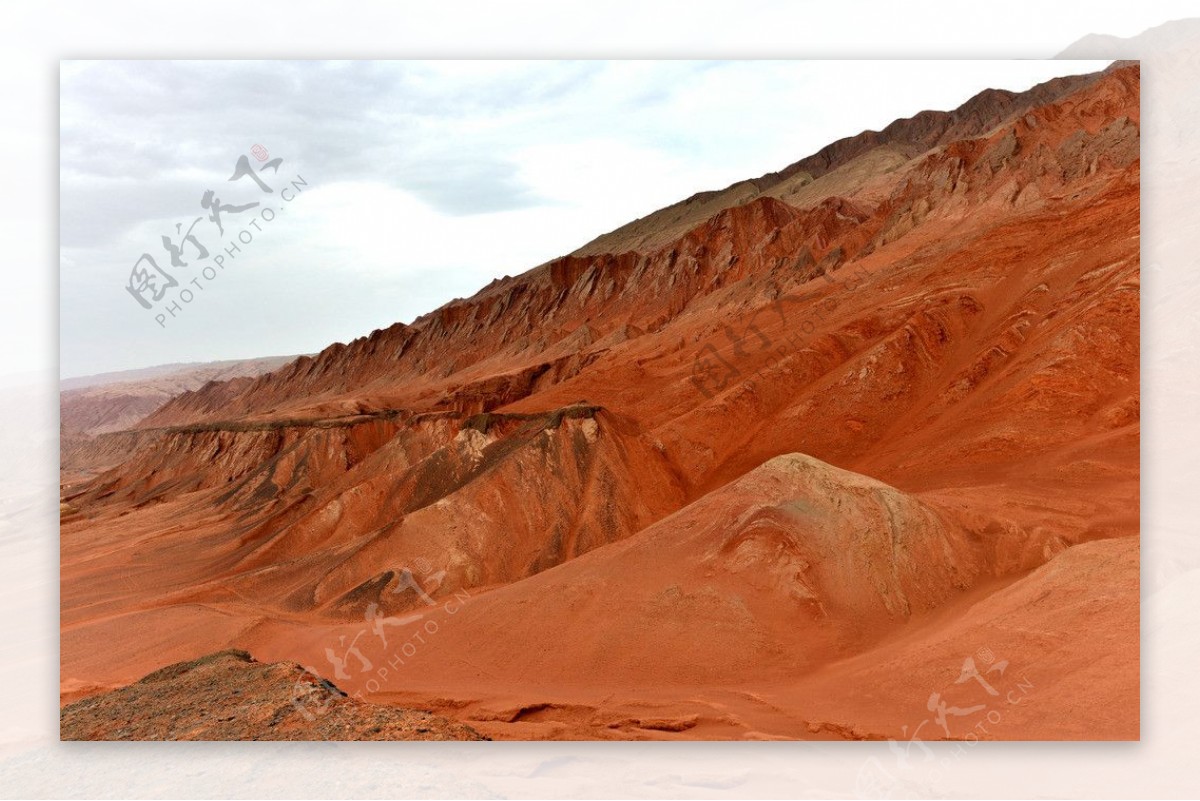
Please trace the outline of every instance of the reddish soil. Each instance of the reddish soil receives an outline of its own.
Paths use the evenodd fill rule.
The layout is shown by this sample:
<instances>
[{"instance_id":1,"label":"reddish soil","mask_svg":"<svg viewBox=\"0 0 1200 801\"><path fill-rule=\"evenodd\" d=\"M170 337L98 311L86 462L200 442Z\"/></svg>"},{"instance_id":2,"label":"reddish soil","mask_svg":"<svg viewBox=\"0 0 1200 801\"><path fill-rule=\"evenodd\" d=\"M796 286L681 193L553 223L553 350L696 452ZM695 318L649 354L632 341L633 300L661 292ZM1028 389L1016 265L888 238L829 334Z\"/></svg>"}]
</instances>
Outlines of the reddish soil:
<instances>
[{"instance_id":1,"label":"reddish soil","mask_svg":"<svg viewBox=\"0 0 1200 801\"><path fill-rule=\"evenodd\" d=\"M254 377L179 394L131 430L98 435L92 447L117 466L64 491L62 530L62 688L64 703L128 684L160 666L233 647L264 661L306 664L358 699L453 717L494 738L1137 739L1139 731L1139 68L1121 63L1100 74L1056 81L1021 95L988 90L950 114L929 113L841 142L776 174L697 196L601 237L580 250L428 314Z\"/></svg>"},{"instance_id":2,"label":"reddish soil","mask_svg":"<svg viewBox=\"0 0 1200 801\"><path fill-rule=\"evenodd\" d=\"M275 369L291 361L295 357L266 357L257 359L182 365L178 364L140 370L132 370L64 380L60 386L60 467L62 484L69 485L89 479L100 469L119 464L130 450L119 446L120 442L131 446L136 440L129 437L115 437L102 444L95 441L97 435L124 431L133 427L173 398L185 392L196 390L211 382L223 383L236 379L253 377Z\"/></svg>"}]
</instances>

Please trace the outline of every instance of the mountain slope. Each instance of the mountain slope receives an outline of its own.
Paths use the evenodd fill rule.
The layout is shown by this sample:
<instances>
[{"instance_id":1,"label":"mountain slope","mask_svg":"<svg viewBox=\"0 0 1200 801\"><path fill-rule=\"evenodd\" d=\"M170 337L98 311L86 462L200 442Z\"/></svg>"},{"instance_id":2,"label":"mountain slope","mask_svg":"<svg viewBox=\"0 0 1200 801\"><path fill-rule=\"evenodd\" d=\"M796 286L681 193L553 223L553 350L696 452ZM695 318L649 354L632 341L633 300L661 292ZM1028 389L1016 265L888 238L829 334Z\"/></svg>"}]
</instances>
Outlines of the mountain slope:
<instances>
[{"instance_id":1,"label":"mountain slope","mask_svg":"<svg viewBox=\"0 0 1200 801\"><path fill-rule=\"evenodd\" d=\"M1136 611L1139 472L1139 67L1122 62L1099 74L1057 80L1022 94L984 91L953 113L926 113L838 143L775 174L674 205L562 257L427 314L252 378L210 384L175 397L129 431L96 438L119 464L85 484L64 488L62 649L64 686L118 687L170 659L241 646L261 658L312 663L371 698L414 699L449 716L484 715L494 736L801 736L897 735L913 699L897 695L867 708L848 695L813 701L826 672L848 664L863 681L879 681L866 659L930 680L929 654L975 651L974 635L989 630L1039 659L1038 668L1079 703L1113 705L1094 736L1114 738L1137 732L1136 651L1121 650L1120 674L1086 691L1087 666L1067 656L1092 609L1125 634ZM1004 737L1076 737L1078 728L1020 716ZM729 694L761 695L771 688L778 712L752 712ZM1027 600L1031 591L1074 601L1059 611ZM892 683L896 693L929 693L916 679ZM615 686L625 700L605 708L602 689ZM357 642L366 658L355 663L344 644ZM421 656L397 657L397 640Z\"/></svg>"}]
</instances>

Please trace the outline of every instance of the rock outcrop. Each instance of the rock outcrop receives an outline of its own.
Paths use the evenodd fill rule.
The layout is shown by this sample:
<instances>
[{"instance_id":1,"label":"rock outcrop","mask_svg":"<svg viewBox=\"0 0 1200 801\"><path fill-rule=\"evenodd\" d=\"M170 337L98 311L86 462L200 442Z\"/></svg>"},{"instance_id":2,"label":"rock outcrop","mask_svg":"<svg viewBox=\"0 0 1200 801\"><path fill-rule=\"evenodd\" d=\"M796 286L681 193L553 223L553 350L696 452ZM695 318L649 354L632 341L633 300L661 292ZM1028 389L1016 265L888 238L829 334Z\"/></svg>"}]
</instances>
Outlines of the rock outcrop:
<instances>
[{"instance_id":1,"label":"rock outcrop","mask_svg":"<svg viewBox=\"0 0 1200 801\"><path fill-rule=\"evenodd\" d=\"M315 676L294 664L260 664L244 651L230 650L162 668L129 686L69 704L60 712L61 740L487 740L470 727L425 712L369 704L350 698L332 683Z\"/></svg>"}]
</instances>

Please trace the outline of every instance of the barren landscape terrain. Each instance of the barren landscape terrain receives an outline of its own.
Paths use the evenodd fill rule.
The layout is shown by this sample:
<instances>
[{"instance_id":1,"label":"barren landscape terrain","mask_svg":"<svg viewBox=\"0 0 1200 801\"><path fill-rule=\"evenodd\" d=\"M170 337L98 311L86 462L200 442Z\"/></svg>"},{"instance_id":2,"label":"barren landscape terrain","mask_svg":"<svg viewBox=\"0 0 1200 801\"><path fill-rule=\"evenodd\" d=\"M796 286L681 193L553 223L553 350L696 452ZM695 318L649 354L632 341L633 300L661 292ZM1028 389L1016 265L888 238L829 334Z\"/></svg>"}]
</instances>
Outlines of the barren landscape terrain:
<instances>
[{"instance_id":1,"label":"barren landscape terrain","mask_svg":"<svg viewBox=\"0 0 1200 801\"><path fill-rule=\"evenodd\" d=\"M403 323L265 371L176 390L126 416L88 394L86 436L62 436L61 681L64 738L714 739L1138 739L1139 728L1139 66L1121 61L1102 73L1057 79L1020 94L989 88L951 112L926 112L836 143L777 172L689 198L599 237L572 253ZM166 681L177 702L147 709ZM64 391L64 414L83 400Z\"/></svg>"}]
</instances>

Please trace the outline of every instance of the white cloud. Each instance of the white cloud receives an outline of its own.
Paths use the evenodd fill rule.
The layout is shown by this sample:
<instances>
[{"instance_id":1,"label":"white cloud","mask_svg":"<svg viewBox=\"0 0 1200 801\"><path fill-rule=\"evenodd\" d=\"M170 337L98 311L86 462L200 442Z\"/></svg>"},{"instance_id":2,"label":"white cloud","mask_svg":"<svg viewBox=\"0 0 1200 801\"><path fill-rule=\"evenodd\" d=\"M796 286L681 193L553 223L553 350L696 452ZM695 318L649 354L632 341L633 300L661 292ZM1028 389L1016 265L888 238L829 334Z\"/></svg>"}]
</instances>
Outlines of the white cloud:
<instances>
[{"instance_id":1,"label":"white cloud","mask_svg":"<svg viewBox=\"0 0 1200 801\"><path fill-rule=\"evenodd\" d=\"M524 272L636 217L696 193L782 168L835 139L929 108L952 108L987 86L1021 90L1041 79L1102 68L1096 62L870 62L742 61L510 62L94 62L65 64L61 74L61 371L70 375L159 363L312 351L421 314L454 297L468 296L496 276ZM260 202L285 209L216 281L163 330L122 288L134 261L179 223L201 217L200 196L211 188L227 203ZM295 203L284 204L245 181L228 184L236 159L257 142L284 160L277 175L265 174L277 186L301 174L309 184ZM216 253L221 240L206 220L202 238ZM245 223L231 213L226 241Z\"/></svg>"}]
</instances>

